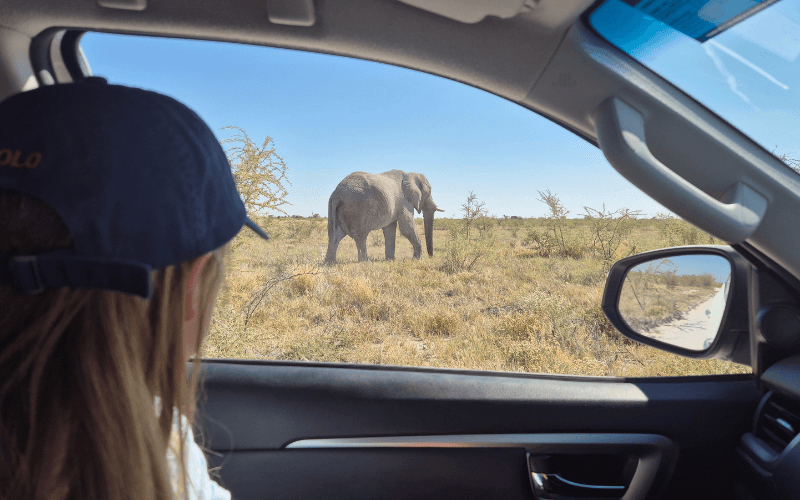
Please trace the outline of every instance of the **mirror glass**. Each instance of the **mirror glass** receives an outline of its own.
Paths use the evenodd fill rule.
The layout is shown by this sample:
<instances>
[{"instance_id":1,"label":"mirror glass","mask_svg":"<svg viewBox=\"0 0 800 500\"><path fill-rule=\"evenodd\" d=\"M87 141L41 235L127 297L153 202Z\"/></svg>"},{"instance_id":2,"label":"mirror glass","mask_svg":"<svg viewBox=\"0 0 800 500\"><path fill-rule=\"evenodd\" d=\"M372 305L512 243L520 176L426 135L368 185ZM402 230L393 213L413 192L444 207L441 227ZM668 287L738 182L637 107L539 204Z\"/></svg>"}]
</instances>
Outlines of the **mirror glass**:
<instances>
[{"instance_id":1,"label":"mirror glass","mask_svg":"<svg viewBox=\"0 0 800 500\"><path fill-rule=\"evenodd\" d=\"M676 256L656 259L639 264L630 270L625 278L619 300L618 308L624 321L637 333L667 344L700 352L711 346L718 332L727 301L731 275L731 266L727 259L718 255L705 254Z\"/></svg>"}]
</instances>

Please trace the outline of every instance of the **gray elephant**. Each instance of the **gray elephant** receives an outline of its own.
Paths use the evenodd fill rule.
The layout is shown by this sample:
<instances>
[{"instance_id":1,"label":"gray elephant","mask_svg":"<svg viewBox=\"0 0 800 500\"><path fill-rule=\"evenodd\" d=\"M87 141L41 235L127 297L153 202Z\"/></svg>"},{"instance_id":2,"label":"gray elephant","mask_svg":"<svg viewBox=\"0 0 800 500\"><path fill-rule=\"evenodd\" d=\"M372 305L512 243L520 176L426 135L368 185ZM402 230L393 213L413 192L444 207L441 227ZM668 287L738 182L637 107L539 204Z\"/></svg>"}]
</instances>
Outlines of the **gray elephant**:
<instances>
[{"instance_id":1,"label":"gray elephant","mask_svg":"<svg viewBox=\"0 0 800 500\"><path fill-rule=\"evenodd\" d=\"M335 263L338 245L345 236L351 236L356 242L359 262L368 261L366 236L373 230L382 229L384 234L386 259L394 259L395 249L396 229L399 225L400 231L412 244L415 258L421 258L422 249L414 223L414 210L423 214L426 245L429 256L433 255L433 220L435 211L445 211L438 208L431 197L431 185L423 174L415 173L406 173L397 169L379 174L372 174L364 172L354 172L341 181L330 197L328 208L328 233L329 243L325 261L329 264Z\"/></svg>"}]
</instances>

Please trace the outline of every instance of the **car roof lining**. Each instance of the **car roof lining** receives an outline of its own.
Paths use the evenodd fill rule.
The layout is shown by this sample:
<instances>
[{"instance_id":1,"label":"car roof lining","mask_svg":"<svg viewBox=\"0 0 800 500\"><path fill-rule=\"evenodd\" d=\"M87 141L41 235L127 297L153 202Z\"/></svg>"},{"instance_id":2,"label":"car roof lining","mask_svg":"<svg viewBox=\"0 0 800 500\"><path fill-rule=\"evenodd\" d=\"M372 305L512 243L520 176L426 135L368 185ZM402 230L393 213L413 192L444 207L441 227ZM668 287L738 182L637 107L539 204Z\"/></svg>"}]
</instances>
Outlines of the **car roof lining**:
<instances>
[{"instance_id":1,"label":"car roof lining","mask_svg":"<svg viewBox=\"0 0 800 500\"><path fill-rule=\"evenodd\" d=\"M14 28L6 37L15 39L15 49L22 34L30 38L29 43L56 27L74 31L93 31L136 35L209 40L276 47L351 57L404 67L440 76L484 90L538 112L523 102L557 49L570 25L592 4L593 0L539 0L534 7L510 19L490 17L476 24L466 24L409 6L395 0L319 0L315 1L316 23L309 27L280 25L269 22L264 1L242 0L227 3L223 12L213 2L187 4L174 2L152 5L143 11L128 11L103 8L91 2L44 0L33 3L23 0L10 0L0 7L0 24ZM20 91L22 83L30 86L30 77L35 75L34 68L24 68L14 53L4 55L0 45L0 75L6 72L26 73L28 77L0 81L0 98ZM556 116L542 115L596 146L595 134L577 128ZM0 42L5 30L0 27Z\"/></svg>"},{"instance_id":2,"label":"car roof lining","mask_svg":"<svg viewBox=\"0 0 800 500\"><path fill-rule=\"evenodd\" d=\"M509 19L489 17L475 24L465 24L392 0L319 0L315 1L316 23L312 26L289 26L270 23L264 0L235 0L221 4L214 2L152 2L144 11L129 11L104 8L93 2L48 0L33 2L25 0L9 0L0 7L0 17L3 25L31 38L52 27L224 41L293 49L353 57L415 69L469 84L518 103L526 96L556 50L566 30L592 2L588 0L541 0L531 10Z\"/></svg>"}]
</instances>

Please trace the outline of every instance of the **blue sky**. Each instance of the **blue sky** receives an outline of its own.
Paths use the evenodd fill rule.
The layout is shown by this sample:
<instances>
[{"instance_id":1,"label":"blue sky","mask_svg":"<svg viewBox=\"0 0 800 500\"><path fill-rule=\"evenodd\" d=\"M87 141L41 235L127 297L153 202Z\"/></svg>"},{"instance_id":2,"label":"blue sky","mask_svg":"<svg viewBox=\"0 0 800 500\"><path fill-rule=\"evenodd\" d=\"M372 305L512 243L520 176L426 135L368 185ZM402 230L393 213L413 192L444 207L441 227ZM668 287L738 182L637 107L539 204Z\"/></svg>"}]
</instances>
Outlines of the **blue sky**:
<instances>
[{"instance_id":1,"label":"blue sky","mask_svg":"<svg viewBox=\"0 0 800 500\"><path fill-rule=\"evenodd\" d=\"M640 264L633 268L633 271L645 271L649 269L655 269L661 266L658 272L665 272L674 271L678 276L712 274L716 283L723 283L727 280L731 273L731 265L727 259L718 255L692 255L688 256L683 256L671 257L668 259L650 261Z\"/></svg>"},{"instance_id":2,"label":"blue sky","mask_svg":"<svg viewBox=\"0 0 800 500\"><path fill-rule=\"evenodd\" d=\"M353 171L382 172L393 168L424 173L431 183L435 200L451 217L473 189L492 215L541 216L547 207L537 200L537 189L555 192L575 217L584 211L582 206L639 209L651 215L666 210L623 179L606 161L599 149L545 119L517 105L483 91L439 77L382 64L346 58L279 49L219 43L87 33L81 44L94 74L107 77L111 82L132 85L169 94L190 106L204 118L221 139L227 136L222 126L238 125L258 142L270 135L288 166L290 214L307 215L318 213L325 215L328 197L340 180Z\"/></svg>"},{"instance_id":3,"label":"blue sky","mask_svg":"<svg viewBox=\"0 0 800 500\"><path fill-rule=\"evenodd\" d=\"M466 85L407 69L353 59L281 49L199 41L177 40L89 33L81 44L94 73L115 82L159 91L181 100L200 114L222 139L228 136L222 127L233 124L244 129L257 143L270 136L288 165L290 215L325 214L328 197L340 180L353 171L382 172L393 168L424 173L433 186L434 200L453 217L472 189L492 215L543 216L547 207L537 200L537 189L555 192L574 217L582 215L584 206L635 209L651 216L666 210L618 175L595 147L545 119L513 103ZM662 57L652 57L657 70L679 72L668 77L695 87L700 97L712 100L716 112L752 122L753 107L731 91L730 80L698 43L692 41L696 66L687 71L681 62L682 51L661 50ZM785 91L759 74L751 84L763 86L771 104L755 113L774 126L768 130L760 122L758 130L782 152L792 152L791 142L800 130L796 107L785 107ZM728 71L744 71L749 79L753 70L734 67ZM799 79L781 75L790 85ZM772 128L782 132L770 136ZM790 65L797 77L796 63Z\"/></svg>"}]
</instances>

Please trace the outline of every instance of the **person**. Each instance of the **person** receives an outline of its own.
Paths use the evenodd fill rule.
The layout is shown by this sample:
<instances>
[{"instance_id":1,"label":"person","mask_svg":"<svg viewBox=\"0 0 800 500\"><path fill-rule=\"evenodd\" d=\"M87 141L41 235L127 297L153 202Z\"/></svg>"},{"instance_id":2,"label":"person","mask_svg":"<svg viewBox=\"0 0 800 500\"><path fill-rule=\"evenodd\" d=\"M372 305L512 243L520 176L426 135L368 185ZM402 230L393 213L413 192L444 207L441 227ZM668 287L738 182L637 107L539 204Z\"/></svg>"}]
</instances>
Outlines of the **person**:
<instances>
[{"instance_id":1,"label":"person","mask_svg":"<svg viewBox=\"0 0 800 500\"><path fill-rule=\"evenodd\" d=\"M227 244L245 225L268 238L247 216L225 154L213 133L198 115L176 100L154 92L110 84L96 77L76 83L48 86L17 94L0 103L0 499L115 499L230 498L230 494L209 478L205 457L195 443L191 429L200 353L224 271L223 265ZM190 378L187 360L195 354Z\"/></svg>"}]
</instances>

